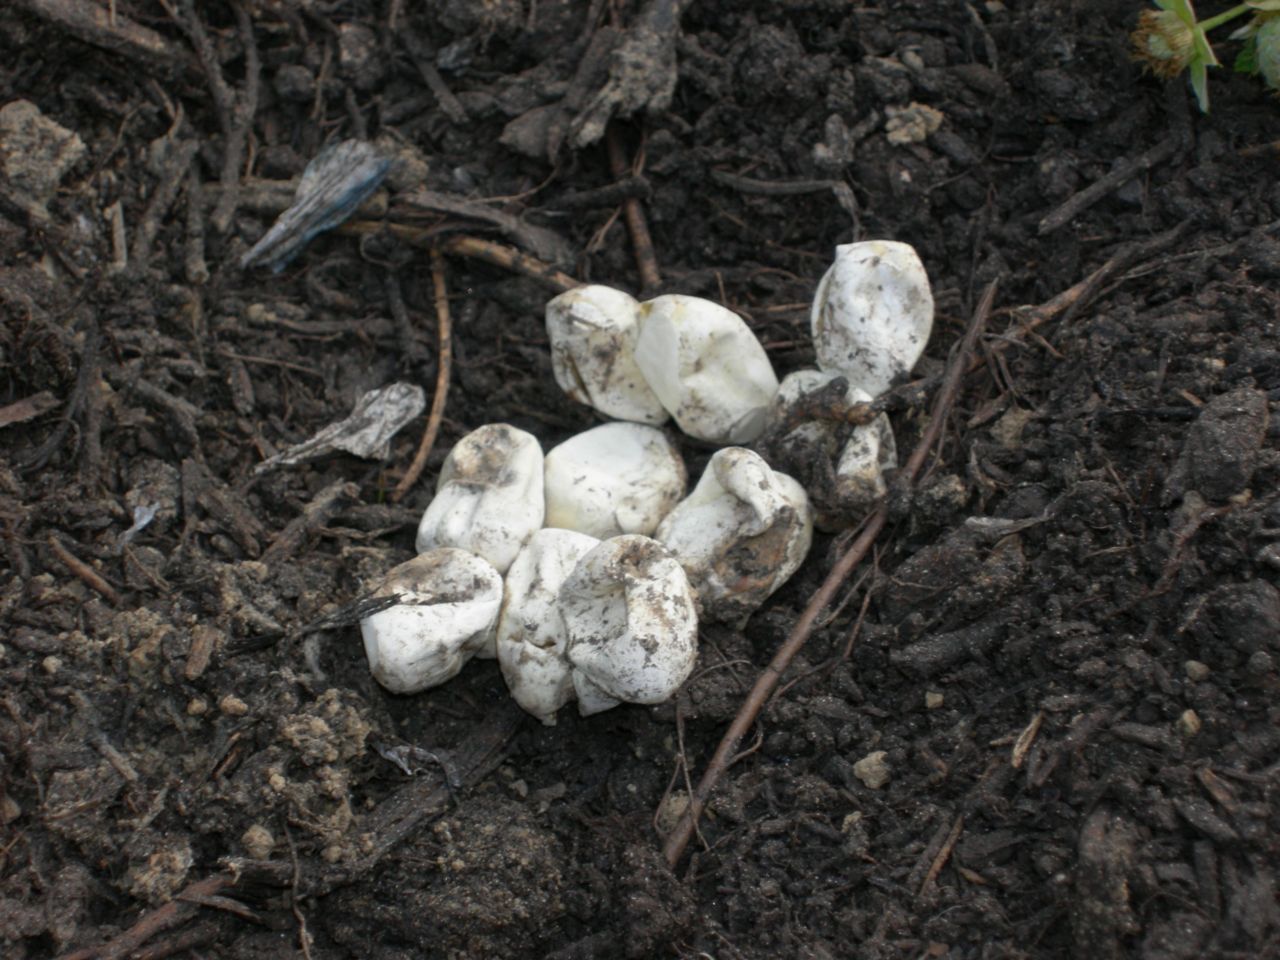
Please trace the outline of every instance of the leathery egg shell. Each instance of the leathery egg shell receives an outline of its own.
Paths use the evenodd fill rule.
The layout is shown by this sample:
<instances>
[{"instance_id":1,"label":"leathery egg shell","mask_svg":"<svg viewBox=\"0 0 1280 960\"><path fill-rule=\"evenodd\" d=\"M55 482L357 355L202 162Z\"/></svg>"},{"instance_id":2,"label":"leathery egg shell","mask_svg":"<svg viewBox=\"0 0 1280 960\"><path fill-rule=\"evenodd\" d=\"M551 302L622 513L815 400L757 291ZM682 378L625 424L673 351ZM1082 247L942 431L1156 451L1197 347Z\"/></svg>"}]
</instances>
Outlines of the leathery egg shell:
<instances>
[{"instance_id":1,"label":"leathery egg shell","mask_svg":"<svg viewBox=\"0 0 1280 960\"><path fill-rule=\"evenodd\" d=\"M651 535L661 520L685 493L687 474L679 453L661 429L639 424L616 422L595 427L573 437L550 450L545 457L544 485L546 501L545 526L575 530L600 539L626 534Z\"/></svg>"},{"instance_id":2,"label":"leathery egg shell","mask_svg":"<svg viewBox=\"0 0 1280 960\"><path fill-rule=\"evenodd\" d=\"M757 438L763 429L767 410L779 383L762 345L739 315L711 301L691 296L672 294L658 297L640 304L640 330L636 345L636 363L656 395L688 436L715 443L747 443Z\"/></svg>"},{"instance_id":3,"label":"leathery egg shell","mask_svg":"<svg viewBox=\"0 0 1280 960\"><path fill-rule=\"evenodd\" d=\"M864 390L874 398L885 392L897 379L911 370L924 350L932 328L934 305L926 270L913 247L906 243L876 240L837 246L835 260L820 282L811 310L812 333L819 368L848 376L851 385Z\"/></svg>"},{"instance_id":4,"label":"leathery egg shell","mask_svg":"<svg viewBox=\"0 0 1280 960\"><path fill-rule=\"evenodd\" d=\"M666 517L654 535L678 557L697 591L703 614L709 618L734 623L743 623L757 607L790 577L805 559L812 540L812 513L805 490L792 477L773 471L759 455L745 448L731 447L715 452L693 492Z\"/></svg>"},{"instance_id":5,"label":"leathery egg shell","mask_svg":"<svg viewBox=\"0 0 1280 960\"><path fill-rule=\"evenodd\" d=\"M816 524L820 529L835 530L886 494L888 486L885 473L898 467L895 438L887 415L879 414L870 423L848 426L834 419L801 419L788 433L770 441L768 455L773 463L793 472L810 493ZM818 393L830 393L829 387L839 379L847 384L835 402L847 408L872 401L870 394L847 383L847 378L837 373L803 369L788 375L782 382L769 415L770 428L779 428L792 417L792 411Z\"/></svg>"},{"instance_id":6,"label":"leathery egg shell","mask_svg":"<svg viewBox=\"0 0 1280 960\"><path fill-rule=\"evenodd\" d=\"M639 535L626 535L603 541L583 557L561 587L558 598L568 635L567 654L572 667L572 679L582 716L601 712L622 702L653 704L668 700L691 674L697 655L697 617L695 599L687 577L679 562L658 541Z\"/></svg>"},{"instance_id":7,"label":"leathery egg shell","mask_svg":"<svg viewBox=\"0 0 1280 960\"><path fill-rule=\"evenodd\" d=\"M505 578L504 600L497 628L497 659L510 693L520 707L548 725L555 725L555 713L574 697L571 668L565 654L567 633L558 602L559 589L580 559L601 542L596 538L568 530L546 528L535 533L513 562Z\"/></svg>"},{"instance_id":8,"label":"leathery egg shell","mask_svg":"<svg viewBox=\"0 0 1280 960\"><path fill-rule=\"evenodd\" d=\"M543 524L545 509L543 482L543 457L540 445L531 434L506 424L487 424L463 437L452 449L441 468L436 495L424 513L417 530L416 547L420 553L442 545L467 549L489 561L500 573L505 573L520 549Z\"/></svg>"},{"instance_id":9,"label":"leathery egg shell","mask_svg":"<svg viewBox=\"0 0 1280 960\"><path fill-rule=\"evenodd\" d=\"M412 694L454 678L469 658L492 643L503 596L502 578L490 563L467 551L449 547L430 550L392 569L372 594L374 598L400 595L399 603L361 619L361 632L372 675L382 686L395 693Z\"/></svg>"},{"instance_id":10,"label":"leathery egg shell","mask_svg":"<svg viewBox=\"0 0 1280 960\"><path fill-rule=\"evenodd\" d=\"M544 312L550 342L553 373L558 384L571 398L616 419L655 425L665 422L669 416L635 363L635 346L638 330L638 301L623 291L601 285L589 285L567 291L549 301Z\"/></svg>"}]
</instances>

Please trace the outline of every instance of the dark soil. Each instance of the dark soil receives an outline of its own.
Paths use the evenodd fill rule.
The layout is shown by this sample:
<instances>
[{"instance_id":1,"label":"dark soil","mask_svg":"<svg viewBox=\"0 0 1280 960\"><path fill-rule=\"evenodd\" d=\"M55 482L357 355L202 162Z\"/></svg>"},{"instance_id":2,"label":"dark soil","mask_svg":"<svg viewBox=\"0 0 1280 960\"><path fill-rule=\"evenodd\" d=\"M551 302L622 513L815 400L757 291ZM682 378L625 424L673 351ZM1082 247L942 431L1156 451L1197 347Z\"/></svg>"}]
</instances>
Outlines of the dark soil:
<instances>
[{"instance_id":1,"label":"dark soil","mask_svg":"<svg viewBox=\"0 0 1280 960\"><path fill-rule=\"evenodd\" d=\"M85 956L1141 958L1280 957L1280 588L1280 260L1279 103L1250 77L1212 72L1213 114L1201 117L1184 84L1143 77L1127 46L1141 3L1090 1L848 3L843 0L702 0L663 33L660 3L586 0L199 4L116 0L117 24L69 27L50 12L97 2L20 0L0 14L0 101L28 100L87 148L37 203L19 178L0 179L0 502L6 567L0 575L0 954L9 959ZM881 237L913 243L932 277L939 317L918 377L937 377L989 281L1000 280L996 308L923 484L896 496L891 524L791 667L674 870L662 858L662 835L755 680L847 542L821 536L801 572L740 630L705 627L698 671L674 703L540 724L513 720L496 665L476 660L453 682L413 698L388 695L371 681L350 605L413 550L414 528L451 443L484 422L507 421L553 445L594 422L554 387L541 311L552 285L455 252L442 260L453 311L453 375L443 427L421 479L399 504L389 495L411 462L426 416L398 434L383 462L338 454L256 475L254 465L348 415L358 395L397 380L435 386L438 326L428 243L463 233L518 247L577 278L642 291L621 198L640 199L665 290L714 297L748 318L781 374L812 364L807 303L838 242ZM280 275L237 264L278 213L259 181L293 179L326 142L390 135L429 164L404 168L364 224L401 223L400 240L348 231L320 237ZM598 100L620 40L650 37L610 125L629 175L612 173ZM504 233L474 216L417 210L403 198L424 188L512 217ZM439 753L464 782L452 796L436 763L409 777L378 751L409 743ZM928 406L907 402L892 414L900 451L918 440ZM891 143L886 125L941 120L915 142ZM151 29L165 46L144 52L112 31ZM125 537L144 505L159 507L150 524ZM248 173L235 203L222 199L237 170ZM694 478L709 451L685 444Z\"/></svg>"}]
</instances>

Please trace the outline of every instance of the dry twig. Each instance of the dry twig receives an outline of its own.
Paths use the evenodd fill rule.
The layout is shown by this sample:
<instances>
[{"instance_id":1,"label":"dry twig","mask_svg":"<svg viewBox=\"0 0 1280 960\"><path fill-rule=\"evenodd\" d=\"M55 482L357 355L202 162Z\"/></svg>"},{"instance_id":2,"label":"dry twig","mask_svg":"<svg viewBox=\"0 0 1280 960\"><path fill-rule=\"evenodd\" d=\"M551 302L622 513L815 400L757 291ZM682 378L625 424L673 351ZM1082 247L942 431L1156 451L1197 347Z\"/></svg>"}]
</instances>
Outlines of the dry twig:
<instances>
[{"instance_id":1,"label":"dry twig","mask_svg":"<svg viewBox=\"0 0 1280 960\"><path fill-rule=\"evenodd\" d=\"M1114 190L1122 186L1137 175L1173 156L1181 141L1175 136L1170 136L1136 157L1130 159L1069 198L1041 221L1037 232L1042 236L1062 227L1072 219Z\"/></svg>"},{"instance_id":2,"label":"dry twig","mask_svg":"<svg viewBox=\"0 0 1280 960\"><path fill-rule=\"evenodd\" d=\"M450 311L442 256L436 248L431 251L432 270L439 343L436 384L431 408L421 441L410 466L392 493L390 498L393 503L399 502L421 475L440 428L448 394L452 351Z\"/></svg>"},{"instance_id":3,"label":"dry twig","mask_svg":"<svg viewBox=\"0 0 1280 960\"><path fill-rule=\"evenodd\" d=\"M120 606L120 594L110 584L88 565L75 556L52 535L48 539L49 545L61 562L77 577L114 606Z\"/></svg>"},{"instance_id":4,"label":"dry twig","mask_svg":"<svg viewBox=\"0 0 1280 960\"><path fill-rule=\"evenodd\" d=\"M658 288L662 283L652 239L640 200L635 197L628 197L623 202L623 211L632 240L634 253L643 289L649 291ZM617 182L640 172L628 165L616 125L611 125L607 132L606 141L612 175Z\"/></svg>"},{"instance_id":5,"label":"dry twig","mask_svg":"<svg viewBox=\"0 0 1280 960\"><path fill-rule=\"evenodd\" d=\"M889 518L889 505L883 502L867 519L860 534L847 551L837 561L798 619L787 639L760 675L718 746L702 777L685 813L667 840L663 852L669 865L674 866L682 856L708 798L735 758L739 743L751 727L794 657L807 641L821 613L829 605L852 570L865 558ZM903 483L910 485L918 478L928 457L940 439L950 410L954 403L964 374L992 307L997 287L994 281L985 290L963 339L954 352L935 400L928 427L902 470Z\"/></svg>"},{"instance_id":6,"label":"dry twig","mask_svg":"<svg viewBox=\"0 0 1280 960\"><path fill-rule=\"evenodd\" d=\"M194 65L185 51L173 45L160 34L126 17L117 14L113 17L102 5L91 0L15 0L17 7L56 24L70 34L81 40L127 58L149 70L168 76L194 71Z\"/></svg>"}]
</instances>

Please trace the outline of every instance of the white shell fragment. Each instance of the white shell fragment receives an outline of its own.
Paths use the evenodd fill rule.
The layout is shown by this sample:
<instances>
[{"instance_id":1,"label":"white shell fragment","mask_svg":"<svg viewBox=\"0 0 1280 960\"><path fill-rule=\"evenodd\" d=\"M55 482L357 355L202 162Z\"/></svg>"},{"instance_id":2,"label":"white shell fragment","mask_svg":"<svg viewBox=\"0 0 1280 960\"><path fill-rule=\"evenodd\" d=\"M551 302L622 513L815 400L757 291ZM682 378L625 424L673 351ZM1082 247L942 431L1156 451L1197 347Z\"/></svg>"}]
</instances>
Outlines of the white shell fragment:
<instances>
[{"instance_id":1,"label":"white shell fragment","mask_svg":"<svg viewBox=\"0 0 1280 960\"><path fill-rule=\"evenodd\" d=\"M741 623L796 571L806 556L812 540L812 514L805 491L792 477L773 471L759 455L745 448L730 447L715 452L692 494L669 514L654 535L678 557L697 591L703 612L710 619Z\"/></svg>"},{"instance_id":2,"label":"white shell fragment","mask_svg":"<svg viewBox=\"0 0 1280 960\"><path fill-rule=\"evenodd\" d=\"M600 542L596 538L564 529L544 529L537 532L517 556L506 576L504 600L497 630L497 659L513 699L525 710L549 725L555 725L555 713L574 697L571 668L565 652L567 633L558 604L558 594L561 586L581 558Z\"/></svg>"},{"instance_id":3,"label":"white shell fragment","mask_svg":"<svg viewBox=\"0 0 1280 960\"><path fill-rule=\"evenodd\" d=\"M439 547L392 569L373 593L374 598L400 595L400 603L361 619L361 631L371 671L377 681L393 693L412 694L454 678L469 658L492 643L503 596L502 578L490 563L465 550Z\"/></svg>"},{"instance_id":4,"label":"white shell fragment","mask_svg":"<svg viewBox=\"0 0 1280 960\"><path fill-rule=\"evenodd\" d=\"M531 434L505 424L486 424L461 439L446 458L439 476L436 495L425 511L417 531L416 548L420 553L442 545L467 549L489 561L501 573L505 573L521 548L542 525L544 516L543 457L540 445Z\"/></svg>"},{"instance_id":5,"label":"white shell fragment","mask_svg":"<svg viewBox=\"0 0 1280 960\"><path fill-rule=\"evenodd\" d=\"M559 386L573 399L617 419L655 425L664 423L669 416L635 363L635 347L638 331L638 302L625 292L602 285L588 285L559 294L547 304L545 315L554 375Z\"/></svg>"},{"instance_id":6,"label":"white shell fragment","mask_svg":"<svg viewBox=\"0 0 1280 960\"><path fill-rule=\"evenodd\" d=\"M887 472L898 468L896 445L888 415L880 414L869 424L849 426L834 419L800 419L794 427L778 437L787 422L796 420L795 412L817 395L832 394L832 383L843 378L843 374L803 369L788 375L782 382L769 414L770 439L765 454L776 465L793 472L811 494L817 527L824 530L836 530L888 493ZM848 384L842 392L830 398L834 406L845 410L873 400L867 392Z\"/></svg>"},{"instance_id":7,"label":"white shell fragment","mask_svg":"<svg viewBox=\"0 0 1280 960\"><path fill-rule=\"evenodd\" d=\"M888 486L885 473L898 467L896 443L887 415L882 414L870 423L854 427L840 454L836 467L836 499L844 511L862 511L887 494ZM862 393L856 402L867 402L872 398Z\"/></svg>"},{"instance_id":8,"label":"white shell fragment","mask_svg":"<svg viewBox=\"0 0 1280 960\"><path fill-rule=\"evenodd\" d=\"M661 520L685 494L687 474L678 450L660 429L639 424L615 422L598 426L575 436L549 451L545 459L546 526L583 532L601 540L628 533L651 535Z\"/></svg>"},{"instance_id":9,"label":"white shell fragment","mask_svg":"<svg viewBox=\"0 0 1280 960\"><path fill-rule=\"evenodd\" d=\"M812 332L819 368L847 375L852 385L875 397L885 392L895 380L911 370L924 350L932 328L934 305L927 274L915 250L908 244L890 241L870 241L837 246L835 260L820 282L811 311Z\"/></svg>"},{"instance_id":10,"label":"white shell fragment","mask_svg":"<svg viewBox=\"0 0 1280 960\"><path fill-rule=\"evenodd\" d=\"M636 346L636 363L656 395L688 436L715 443L748 443L763 431L766 411L779 385L767 355L747 324L735 313L709 300L677 294L661 296L640 305L640 331Z\"/></svg>"},{"instance_id":11,"label":"white shell fragment","mask_svg":"<svg viewBox=\"0 0 1280 960\"><path fill-rule=\"evenodd\" d=\"M623 702L654 704L668 699L691 674L696 658L697 620L695 599L687 577L679 562L659 542L637 534L607 539L585 555L561 587L558 600L568 633L567 651L581 714L585 716L603 711Z\"/></svg>"}]
</instances>

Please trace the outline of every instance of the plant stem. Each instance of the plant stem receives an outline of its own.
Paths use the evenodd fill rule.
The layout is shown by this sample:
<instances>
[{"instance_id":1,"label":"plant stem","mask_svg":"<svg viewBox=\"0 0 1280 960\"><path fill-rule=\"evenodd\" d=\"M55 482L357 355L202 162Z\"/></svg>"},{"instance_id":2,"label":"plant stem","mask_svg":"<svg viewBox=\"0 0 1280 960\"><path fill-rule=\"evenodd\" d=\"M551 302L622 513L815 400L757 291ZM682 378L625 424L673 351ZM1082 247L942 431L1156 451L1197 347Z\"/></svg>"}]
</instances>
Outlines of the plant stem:
<instances>
[{"instance_id":1,"label":"plant stem","mask_svg":"<svg viewBox=\"0 0 1280 960\"><path fill-rule=\"evenodd\" d=\"M1218 15L1198 22L1200 29L1207 32L1251 10L1247 3L1242 3Z\"/></svg>"}]
</instances>

